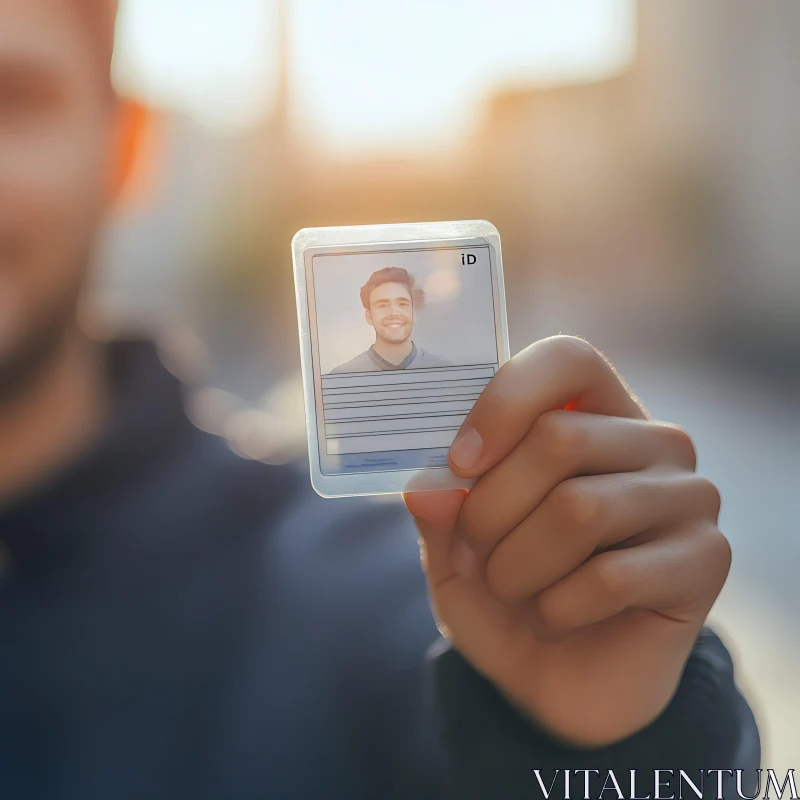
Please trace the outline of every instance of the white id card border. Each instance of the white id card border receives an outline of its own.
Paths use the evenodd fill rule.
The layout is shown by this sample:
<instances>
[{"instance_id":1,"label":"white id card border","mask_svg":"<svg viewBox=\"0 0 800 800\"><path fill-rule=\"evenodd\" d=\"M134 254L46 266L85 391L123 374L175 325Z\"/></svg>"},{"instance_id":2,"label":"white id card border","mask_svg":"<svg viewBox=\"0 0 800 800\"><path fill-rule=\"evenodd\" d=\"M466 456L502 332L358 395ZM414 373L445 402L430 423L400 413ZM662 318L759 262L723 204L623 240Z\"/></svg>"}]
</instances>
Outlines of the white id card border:
<instances>
[{"instance_id":1,"label":"white id card border","mask_svg":"<svg viewBox=\"0 0 800 800\"><path fill-rule=\"evenodd\" d=\"M481 220L302 229L292 241L311 479L314 489L324 497L389 494L434 489L469 488L472 482L456 477L448 467L447 454L460 426L484 387L510 356L499 231L490 223ZM399 351L404 357L401 362L386 360ZM380 283L388 274L393 280Z\"/></svg>"}]
</instances>

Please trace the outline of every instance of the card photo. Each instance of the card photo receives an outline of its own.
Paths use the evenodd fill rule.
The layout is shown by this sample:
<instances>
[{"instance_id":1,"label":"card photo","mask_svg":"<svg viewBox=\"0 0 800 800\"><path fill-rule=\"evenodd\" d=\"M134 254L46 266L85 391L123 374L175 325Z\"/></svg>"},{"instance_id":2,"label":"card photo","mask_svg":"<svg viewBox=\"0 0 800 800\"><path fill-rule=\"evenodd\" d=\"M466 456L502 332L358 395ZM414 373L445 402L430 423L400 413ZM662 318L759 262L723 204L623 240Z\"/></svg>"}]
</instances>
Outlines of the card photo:
<instances>
[{"instance_id":1,"label":"card photo","mask_svg":"<svg viewBox=\"0 0 800 800\"><path fill-rule=\"evenodd\" d=\"M498 276L494 249L484 238L464 240L342 247L313 249L305 259L310 345L314 388L312 412L316 429L316 456L322 476L363 475L424 470L447 470L449 448L472 406L506 358Z\"/></svg>"}]
</instances>

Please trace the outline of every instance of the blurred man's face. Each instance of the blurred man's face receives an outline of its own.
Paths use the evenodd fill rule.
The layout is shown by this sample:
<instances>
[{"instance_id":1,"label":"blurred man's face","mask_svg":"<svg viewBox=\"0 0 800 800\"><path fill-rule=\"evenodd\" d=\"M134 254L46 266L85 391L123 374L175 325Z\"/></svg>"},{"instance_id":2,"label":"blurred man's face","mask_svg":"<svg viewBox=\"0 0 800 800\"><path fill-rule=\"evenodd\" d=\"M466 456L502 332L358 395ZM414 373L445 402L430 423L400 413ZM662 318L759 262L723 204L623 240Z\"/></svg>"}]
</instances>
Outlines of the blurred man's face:
<instances>
[{"instance_id":1,"label":"blurred man's face","mask_svg":"<svg viewBox=\"0 0 800 800\"><path fill-rule=\"evenodd\" d=\"M108 188L108 147L112 106L94 53L77 14L65 0L0 0L0 398L48 359L72 321L93 238L103 210Z\"/></svg>"},{"instance_id":2,"label":"blurred man's face","mask_svg":"<svg viewBox=\"0 0 800 800\"><path fill-rule=\"evenodd\" d=\"M377 338L389 343L399 344L408 340L412 333L414 318L412 298L406 286L400 283L386 283L374 289L370 295L370 309L367 313L367 322L374 327Z\"/></svg>"}]
</instances>

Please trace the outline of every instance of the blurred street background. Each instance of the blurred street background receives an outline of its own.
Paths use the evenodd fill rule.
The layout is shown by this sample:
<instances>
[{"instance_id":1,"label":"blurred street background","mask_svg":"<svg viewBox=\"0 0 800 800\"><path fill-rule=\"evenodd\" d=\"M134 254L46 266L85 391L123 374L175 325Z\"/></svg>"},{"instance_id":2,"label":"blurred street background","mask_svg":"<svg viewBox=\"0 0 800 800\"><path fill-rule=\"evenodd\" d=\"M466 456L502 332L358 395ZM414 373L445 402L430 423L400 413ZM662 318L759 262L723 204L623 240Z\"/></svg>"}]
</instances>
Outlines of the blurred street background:
<instances>
[{"instance_id":1,"label":"blurred street background","mask_svg":"<svg viewBox=\"0 0 800 800\"><path fill-rule=\"evenodd\" d=\"M223 437L244 457L284 462L304 449L290 243L295 230L306 226L484 218L498 226L503 242L512 351L559 331L584 336L606 353L655 417L682 424L694 435L702 471L722 488L723 529L734 545L733 573L711 619L736 656L738 674L759 717L765 748L763 765L780 770L798 768L800 693L800 422L800 4L793 0L572 0L406 0L392 3L352 0L122 0L114 74L120 92L140 100L147 112L143 161L107 230L85 319L99 333L145 331L158 338L164 360L187 384L186 403L194 423Z\"/></svg>"}]
</instances>

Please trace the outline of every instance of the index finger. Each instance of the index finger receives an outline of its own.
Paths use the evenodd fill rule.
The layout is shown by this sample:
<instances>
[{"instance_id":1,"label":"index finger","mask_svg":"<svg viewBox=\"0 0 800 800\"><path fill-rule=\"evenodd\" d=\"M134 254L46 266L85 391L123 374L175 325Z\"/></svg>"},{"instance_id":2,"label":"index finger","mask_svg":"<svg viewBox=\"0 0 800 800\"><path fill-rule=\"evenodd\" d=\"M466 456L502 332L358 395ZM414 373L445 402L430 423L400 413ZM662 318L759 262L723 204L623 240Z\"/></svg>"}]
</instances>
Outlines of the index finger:
<instances>
[{"instance_id":1,"label":"index finger","mask_svg":"<svg viewBox=\"0 0 800 800\"><path fill-rule=\"evenodd\" d=\"M450 450L450 467L455 474L467 478L478 477L490 469L512 451L523 438L537 418L545 412L568 407L582 412L646 420L647 415L604 356L585 340L568 336L555 336L531 345L505 364L488 384L470 412Z\"/></svg>"}]
</instances>

